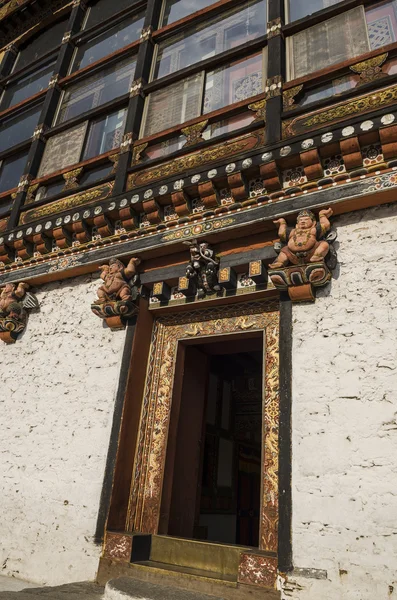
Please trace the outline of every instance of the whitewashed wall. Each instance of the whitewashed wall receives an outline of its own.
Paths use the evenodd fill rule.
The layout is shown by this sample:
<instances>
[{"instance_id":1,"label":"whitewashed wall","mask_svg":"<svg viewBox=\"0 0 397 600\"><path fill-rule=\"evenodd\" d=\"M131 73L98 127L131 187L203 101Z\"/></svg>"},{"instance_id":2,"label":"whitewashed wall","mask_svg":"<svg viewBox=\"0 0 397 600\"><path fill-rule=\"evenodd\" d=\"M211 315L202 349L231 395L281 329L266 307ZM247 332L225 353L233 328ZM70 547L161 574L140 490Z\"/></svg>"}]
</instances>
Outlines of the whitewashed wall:
<instances>
[{"instance_id":1,"label":"whitewashed wall","mask_svg":"<svg viewBox=\"0 0 397 600\"><path fill-rule=\"evenodd\" d=\"M295 568L327 570L327 580L318 580L304 577L290 576L284 586L283 598L298 600L382 600L397 598L397 218L396 206L385 206L348 215L335 219L339 240L339 273L329 288L319 293L315 305L295 305L293 311L293 554Z\"/></svg>"},{"instance_id":2,"label":"whitewashed wall","mask_svg":"<svg viewBox=\"0 0 397 600\"><path fill-rule=\"evenodd\" d=\"M0 504L1 526L0 556L1 574L23 578L40 583L54 584L95 578L101 549L93 541L108 447L125 331L113 332L102 326L102 321L91 313L90 306L99 282L89 276L50 284L38 289L37 294L40 304L40 312L31 314L26 331L16 344L8 347L0 341L0 408L2 419L0 442Z\"/></svg>"}]
</instances>

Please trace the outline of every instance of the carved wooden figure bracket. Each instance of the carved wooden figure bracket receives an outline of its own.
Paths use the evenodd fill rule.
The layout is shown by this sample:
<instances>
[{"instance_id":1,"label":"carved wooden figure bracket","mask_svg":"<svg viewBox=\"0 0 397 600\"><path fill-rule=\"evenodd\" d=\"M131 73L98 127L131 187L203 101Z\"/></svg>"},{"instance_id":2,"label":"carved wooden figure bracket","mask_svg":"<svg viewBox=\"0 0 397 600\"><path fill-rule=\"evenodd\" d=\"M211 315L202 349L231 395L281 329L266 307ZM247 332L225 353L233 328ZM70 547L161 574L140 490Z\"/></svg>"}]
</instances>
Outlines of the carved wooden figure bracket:
<instances>
[{"instance_id":1,"label":"carved wooden figure bracket","mask_svg":"<svg viewBox=\"0 0 397 600\"><path fill-rule=\"evenodd\" d=\"M280 240L275 249L279 251L278 259L270 266L269 277L276 288L288 291L291 300L295 302L310 301L315 301L315 288L325 286L332 277L331 270L335 268L337 261L336 252L332 245L336 238L336 232L330 231L331 227L329 219L333 213L332 208L320 210L318 223L315 216L310 210L303 210L298 214L296 226L292 228L288 227L285 219L281 218L274 222L279 226L278 232Z\"/></svg>"},{"instance_id":2,"label":"carved wooden figure bracket","mask_svg":"<svg viewBox=\"0 0 397 600\"><path fill-rule=\"evenodd\" d=\"M9 283L0 289L0 339L8 344L14 343L19 335L23 332L26 327L28 316L28 312L39 307L37 297L28 291L30 287L27 283L19 282L21 283Z\"/></svg>"},{"instance_id":3,"label":"carved wooden figure bracket","mask_svg":"<svg viewBox=\"0 0 397 600\"><path fill-rule=\"evenodd\" d=\"M121 329L125 327L125 320L138 312L136 301L139 295L139 277L137 268L141 260L135 257L131 259L126 267L119 259L115 258L111 259L108 265L103 265L99 267L103 284L97 289L97 297L91 305L91 309L95 315L105 320L108 326L113 330Z\"/></svg>"}]
</instances>

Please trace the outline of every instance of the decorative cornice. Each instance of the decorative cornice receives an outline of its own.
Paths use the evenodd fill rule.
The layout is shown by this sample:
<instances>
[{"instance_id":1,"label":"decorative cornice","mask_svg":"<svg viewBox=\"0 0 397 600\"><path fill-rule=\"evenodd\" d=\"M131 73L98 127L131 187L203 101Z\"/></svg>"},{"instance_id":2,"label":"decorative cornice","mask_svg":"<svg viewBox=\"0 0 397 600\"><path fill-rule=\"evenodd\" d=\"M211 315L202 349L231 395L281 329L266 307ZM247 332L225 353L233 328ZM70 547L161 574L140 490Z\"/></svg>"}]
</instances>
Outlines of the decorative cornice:
<instances>
[{"instance_id":1,"label":"decorative cornice","mask_svg":"<svg viewBox=\"0 0 397 600\"><path fill-rule=\"evenodd\" d=\"M129 92L130 98L136 97L136 96L140 95L144 98L143 89L143 82L142 77L138 79L133 81L130 88Z\"/></svg>"},{"instance_id":2,"label":"decorative cornice","mask_svg":"<svg viewBox=\"0 0 397 600\"><path fill-rule=\"evenodd\" d=\"M152 24L141 30L140 39L141 42L147 41L147 40L151 39L153 31L153 29Z\"/></svg>"},{"instance_id":3,"label":"decorative cornice","mask_svg":"<svg viewBox=\"0 0 397 600\"><path fill-rule=\"evenodd\" d=\"M280 17L276 19L268 22L267 25L267 33L268 39L270 39L279 35L282 35L282 22Z\"/></svg>"},{"instance_id":4,"label":"decorative cornice","mask_svg":"<svg viewBox=\"0 0 397 600\"><path fill-rule=\"evenodd\" d=\"M388 75L387 73L383 73L382 66L386 61L388 57L388 53L382 54L367 60L359 62L354 65L350 66L350 70L360 76L360 80L358 86L368 83L372 81L387 77Z\"/></svg>"},{"instance_id":5,"label":"decorative cornice","mask_svg":"<svg viewBox=\"0 0 397 600\"><path fill-rule=\"evenodd\" d=\"M184 146L185 147L191 146L196 144L203 140L202 134L204 130L208 124L208 120L205 120L187 127L181 129L182 134L186 137L186 142Z\"/></svg>"}]
</instances>

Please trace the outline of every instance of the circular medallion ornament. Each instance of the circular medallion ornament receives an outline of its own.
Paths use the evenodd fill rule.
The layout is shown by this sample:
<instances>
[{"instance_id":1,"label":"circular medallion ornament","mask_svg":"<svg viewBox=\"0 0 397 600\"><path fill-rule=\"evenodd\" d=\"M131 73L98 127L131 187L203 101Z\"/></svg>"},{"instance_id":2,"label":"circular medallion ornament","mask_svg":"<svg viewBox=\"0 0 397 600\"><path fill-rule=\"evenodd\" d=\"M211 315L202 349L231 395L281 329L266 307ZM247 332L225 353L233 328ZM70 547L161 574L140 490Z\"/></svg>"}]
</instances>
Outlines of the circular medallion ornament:
<instances>
[{"instance_id":1,"label":"circular medallion ornament","mask_svg":"<svg viewBox=\"0 0 397 600\"><path fill-rule=\"evenodd\" d=\"M231 173L235 170L236 166L236 164L235 163L231 163L227 165L225 169L227 173Z\"/></svg>"},{"instance_id":2,"label":"circular medallion ornament","mask_svg":"<svg viewBox=\"0 0 397 600\"><path fill-rule=\"evenodd\" d=\"M273 156L272 152L264 152L266 153L262 154L261 159L263 162L267 162L271 160Z\"/></svg>"},{"instance_id":3,"label":"circular medallion ornament","mask_svg":"<svg viewBox=\"0 0 397 600\"><path fill-rule=\"evenodd\" d=\"M42 230L43 226L40 224L35 227L35 232L38 233Z\"/></svg>"},{"instance_id":4,"label":"circular medallion ornament","mask_svg":"<svg viewBox=\"0 0 397 600\"><path fill-rule=\"evenodd\" d=\"M360 126L361 130L366 131L367 131L373 128L374 125L373 121L369 120L362 122Z\"/></svg>"},{"instance_id":5,"label":"circular medallion ornament","mask_svg":"<svg viewBox=\"0 0 397 600\"><path fill-rule=\"evenodd\" d=\"M151 198L153 194L153 190L151 189L149 189L144 192L144 198L147 199Z\"/></svg>"},{"instance_id":6,"label":"circular medallion ornament","mask_svg":"<svg viewBox=\"0 0 397 600\"><path fill-rule=\"evenodd\" d=\"M159 194L162 195L166 194L168 191L168 186L164 185L162 185L159 190Z\"/></svg>"},{"instance_id":7,"label":"circular medallion ornament","mask_svg":"<svg viewBox=\"0 0 397 600\"><path fill-rule=\"evenodd\" d=\"M395 116L392 114L385 114L381 119L381 123L384 125L389 125L395 121Z\"/></svg>"},{"instance_id":8,"label":"circular medallion ornament","mask_svg":"<svg viewBox=\"0 0 397 600\"><path fill-rule=\"evenodd\" d=\"M243 160L242 164L242 168L245 169L249 168L252 164L252 159L250 158L246 158L248 159Z\"/></svg>"},{"instance_id":9,"label":"circular medallion ornament","mask_svg":"<svg viewBox=\"0 0 397 600\"><path fill-rule=\"evenodd\" d=\"M321 136L321 141L324 143L326 143L332 140L333 138L333 133L331 132L327 132Z\"/></svg>"},{"instance_id":10,"label":"circular medallion ornament","mask_svg":"<svg viewBox=\"0 0 397 600\"><path fill-rule=\"evenodd\" d=\"M14 235L13 233L8 236L8 241L12 241L14 239ZM36 230L37 232L37 227Z\"/></svg>"},{"instance_id":11,"label":"circular medallion ornament","mask_svg":"<svg viewBox=\"0 0 397 600\"><path fill-rule=\"evenodd\" d=\"M74 213L72 218L73 222L74 222L78 221L80 217L79 213Z\"/></svg>"},{"instance_id":12,"label":"circular medallion ornament","mask_svg":"<svg viewBox=\"0 0 397 600\"><path fill-rule=\"evenodd\" d=\"M184 184L184 180L182 179L175 181L173 186L175 191L176 189L177 191L182 189Z\"/></svg>"},{"instance_id":13,"label":"circular medallion ornament","mask_svg":"<svg viewBox=\"0 0 397 600\"><path fill-rule=\"evenodd\" d=\"M96 208L95 206L94 213L95 215L99 215L102 211L102 207L101 206L97 206Z\"/></svg>"},{"instance_id":14,"label":"circular medallion ornament","mask_svg":"<svg viewBox=\"0 0 397 600\"><path fill-rule=\"evenodd\" d=\"M26 231L26 235L31 235L31 234L33 231L32 227L29 227ZM61 224L62 223L62 219L57 219L60 220Z\"/></svg>"},{"instance_id":15,"label":"circular medallion ornament","mask_svg":"<svg viewBox=\"0 0 397 600\"><path fill-rule=\"evenodd\" d=\"M314 140L312 139L305 139L301 144L302 149L306 150L307 149L308 149L314 145Z\"/></svg>"},{"instance_id":16,"label":"circular medallion ornament","mask_svg":"<svg viewBox=\"0 0 397 600\"><path fill-rule=\"evenodd\" d=\"M131 197L131 204L135 204L135 203L139 202L140 199L138 194L136 194Z\"/></svg>"},{"instance_id":17,"label":"circular medallion ornament","mask_svg":"<svg viewBox=\"0 0 397 600\"><path fill-rule=\"evenodd\" d=\"M23 236L23 232L22 231L18 231L16 235L16 238L19 239Z\"/></svg>"},{"instance_id":18,"label":"circular medallion ornament","mask_svg":"<svg viewBox=\"0 0 397 600\"><path fill-rule=\"evenodd\" d=\"M280 154L283 157L288 156L291 152L292 150L290 146L286 146L282 148L281 147Z\"/></svg>"},{"instance_id":19,"label":"circular medallion ornament","mask_svg":"<svg viewBox=\"0 0 397 600\"><path fill-rule=\"evenodd\" d=\"M113 211L116 207L116 203L115 202L111 202L108 206L107 208L109 211Z\"/></svg>"},{"instance_id":20,"label":"circular medallion ornament","mask_svg":"<svg viewBox=\"0 0 397 600\"><path fill-rule=\"evenodd\" d=\"M55 224L57 225L55 226L60 226L62 223L62 218L57 218Z\"/></svg>"},{"instance_id":21,"label":"circular medallion ornament","mask_svg":"<svg viewBox=\"0 0 397 600\"><path fill-rule=\"evenodd\" d=\"M217 170L215 169L213 169L208 172L208 176L211 180L213 178L217 175Z\"/></svg>"},{"instance_id":22,"label":"circular medallion ornament","mask_svg":"<svg viewBox=\"0 0 397 600\"><path fill-rule=\"evenodd\" d=\"M0 237L0 244L3 244L4 242L4 238L2 237Z\"/></svg>"},{"instance_id":23,"label":"circular medallion ornament","mask_svg":"<svg viewBox=\"0 0 397 600\"><path fill-rule=\"evenodd\" d=\"M353 126L347 126L349 127L345 127L342 131L342 136L346 137L354 134L355 130Z\"/></svg>"},{"instance_id":24,"label":"circular medallion ornament","mask_svg":"<svg viewBox=\"0 0 397 600\"><path fill-rule=\"evenodd\" d=\"M191 183L194 184L201 180L201 176L200 174L196 174L191 177Z\"/></svg>"},{"instance_id":25,"label":"circular medallion ornament","mask_svg":"<svg viewBox=\"0 0 397 600\"><path fill-rule=\"evenodd\" d=\"M71 217L72 216L68 215L64 218L64 223L66 223L66 224L70 222L71 221Z\"/></svg>"},{"instance_id":26,"label":"circular medallion ornament","mask_svg":"<svg viewBox=\"0 0 397 600\"><path fill-rule=\"evenodd\" d=\"M83 214L83 218L86 219L90 216L90 212L89 210L85 210Z\"/></svg>"},{"instance_id":27,"label":"circular medallion ornament","mask_svg":"<svg viewBox=\"0 0 397 600\"><path fill-rule=\"evenodd\" d=\"M47 230L51 228L52 227L52 223L51 221L47 221L45 224L45 229Z\"/></svg>"}]
</instances>

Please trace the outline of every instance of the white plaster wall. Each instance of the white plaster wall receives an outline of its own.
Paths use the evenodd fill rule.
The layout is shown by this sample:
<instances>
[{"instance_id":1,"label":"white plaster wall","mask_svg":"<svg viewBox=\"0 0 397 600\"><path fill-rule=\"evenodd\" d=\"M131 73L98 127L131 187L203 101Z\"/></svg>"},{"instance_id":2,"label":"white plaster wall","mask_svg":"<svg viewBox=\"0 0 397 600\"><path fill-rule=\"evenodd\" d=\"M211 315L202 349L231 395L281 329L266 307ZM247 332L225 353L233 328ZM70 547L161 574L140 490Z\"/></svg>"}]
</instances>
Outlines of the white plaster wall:
<instances>
[{"instance_id":1,"label":"white plaster wall","mask_svg":"<svg viewBox=\"0 0 397 600\"><path fill-rule=\"evenodd\" d=\"M0 552L0 574L24 578L39 583L54 584L95 578L101 548L93 543L118 382L125 331L112 332L89 310L99 281L88 276L54 283L39 288L36 294L40 303L40 312L31 314L24 334L13 346L7 346L0 342L0 408L2 419L0 442L0 513L1 517Z\"/></svg>"},{"instance_id":2,"label":"white plaster wall","mask_svg":"<svg viewBox=\"0 0 397 600\"><path fill-rule=\"evenodd\" d=\"M295 305L293 309L293 554L295 567L327 570L327 580L290 576L284 588L283 598L298 600L384 600L397 597L397 215L396 206L385 206L347 215L334 220L338 233L339 272L330 287L319 293L315 304Z\"/></svg>"}]
</instances>

